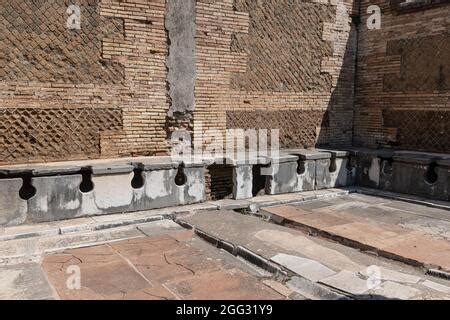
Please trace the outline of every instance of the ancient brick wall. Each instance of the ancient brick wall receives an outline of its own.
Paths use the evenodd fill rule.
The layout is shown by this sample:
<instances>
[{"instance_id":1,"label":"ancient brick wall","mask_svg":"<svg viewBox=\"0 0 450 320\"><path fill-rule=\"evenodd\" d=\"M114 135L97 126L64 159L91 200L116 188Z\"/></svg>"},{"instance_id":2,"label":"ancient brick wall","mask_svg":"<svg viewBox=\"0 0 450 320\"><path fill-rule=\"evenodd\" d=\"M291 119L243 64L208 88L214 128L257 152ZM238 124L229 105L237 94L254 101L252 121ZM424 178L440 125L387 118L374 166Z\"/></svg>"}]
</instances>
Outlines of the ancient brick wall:
<instances>
[{"instance_id":1,"label":"ancient brick wall","mask_svg":"<svg viewBox=\"0 0 450 320\"><path fill-rule=\"evenodd\" d=\"M446 1L428 1L423 5L418 4L407 7L399 6L399 1L377 0L361 0L361 22L359 36L357 84L355 111L355 127L354 142L356 146L379 147L388 147L436 152L450 152L450 22L449 18L450 4ZM367 11L368 5L378 5L381 9L381 29L369 30L366 25L368 16Z\"/></svg>"},{"instance_id":2,"label":"ancient brick wall","mask_svg":"<svg viewBox=\"0 0 450 320\"><path fill-rule=\"evenodd\" d=\"M140 0L9 0L0 2L0 163L38 162L45 161L94 158L143 154L150 155L167 151L165 125L167 109L165 60L168 51L164 26L165 0L144 1ZM70 4L76 4L81 8L81 30L66 28L69 15L66 11Z\"/></svg>"},{"instance_id":3,"label":"ancient brick wall","mask_svg":"<svg viewBox=\"0 0 450 320\"><path fill-rule=\"evenodd\" d=\"M357 10L352 0L204 0L180 2L176 0L12 0L0 2L0 163L44 162L62 160L162 154L169 152L171 133L181 128L192 130L216 129L219 134L230 128L280 129L282 147L297 147L319 145L351 145L356 33L351 17ZM81 8L81 30L67 29L67 7L74 2ZM193 128L193 120L202 125Z\"/></svg>"},{"instance_id":4,"label":"ancient brick wall","mask_svg":"<svg viewBox=\"0 0 450 320\"><path fill-rule=\"evenodd\" d=\"M202 121L202 130L216 129L206 141L213 139L225 130L231 128L254 129L281 129L281 146L286 147L296 147L320 145L350 145L352 136L354 61L356 42L356 32L352 25L353 1L308 0L304 1L278 0L197 0L197 69L195 122Z\"/></svg>"},{"instance_id":5,"label":"ancient brick wall","mask_svg":"<svg viewBox=\"0 0 450 320\"><path fill-rule=\"evenodd\" d=\"M231 199L233 196L233 166L214 165L208 167L205 174L206 198L209 200L214 200Z\"/></svg>"}]
</instances>

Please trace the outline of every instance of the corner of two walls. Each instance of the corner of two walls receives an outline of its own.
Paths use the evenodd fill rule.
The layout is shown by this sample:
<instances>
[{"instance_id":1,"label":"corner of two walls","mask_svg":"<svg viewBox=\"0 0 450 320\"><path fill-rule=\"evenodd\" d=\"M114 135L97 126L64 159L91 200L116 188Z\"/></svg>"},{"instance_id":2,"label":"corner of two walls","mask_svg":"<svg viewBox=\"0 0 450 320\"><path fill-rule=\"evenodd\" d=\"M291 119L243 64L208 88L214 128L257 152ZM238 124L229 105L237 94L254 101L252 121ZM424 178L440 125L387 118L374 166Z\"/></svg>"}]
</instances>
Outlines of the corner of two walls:
<instances>
[{"instance_id":1,"label":"corner of two walls","mask_svg":"<svg viewBox=\"0 0 450 320\"><path fill-rule=\"evenodd\" d=\"M357 86L355 106L355 118L354 142L355 146L375 148L389 148L442 153L450 153L450 4L445 0L434 6L430 5L417 6L415 10L400 9L392 0L361 0L361 26L359 35L358 54ZM370 30L365 26L370 14L366 12L369 5L378 5L381 10L381 29Z\"/></svg>"},{"instance_id":2,"label":"corner of two walls","mask_svg":"<svg viewBox=\"0 0 450 320\"><path fill-rule=\"evenodd\" d=\"M145 155L168 154L173 133L185 128L189 134L204 133L206 142L229 129L280 129L281 147L328 146L348 146L353 145L371 147L388 146L434 151L449 151L449 135L448 44L448 6L413 13L393 14L388 0L312 0L297 2L286 0L154 0L146 2L135 0L80 0L83 29L76 31L66 30L67 15L60 1L48 0L37 2L14 0L1 3L0 58L0 164ZM367 4L378 4L382 10L382 29L368 31L365 25ZM27 12L34 12L38 23L28 26ZM355 59L358 46L358 69L355 83ZM358 11L361 11L361 25L356 26Z\"/></svg>"}]
</instances>

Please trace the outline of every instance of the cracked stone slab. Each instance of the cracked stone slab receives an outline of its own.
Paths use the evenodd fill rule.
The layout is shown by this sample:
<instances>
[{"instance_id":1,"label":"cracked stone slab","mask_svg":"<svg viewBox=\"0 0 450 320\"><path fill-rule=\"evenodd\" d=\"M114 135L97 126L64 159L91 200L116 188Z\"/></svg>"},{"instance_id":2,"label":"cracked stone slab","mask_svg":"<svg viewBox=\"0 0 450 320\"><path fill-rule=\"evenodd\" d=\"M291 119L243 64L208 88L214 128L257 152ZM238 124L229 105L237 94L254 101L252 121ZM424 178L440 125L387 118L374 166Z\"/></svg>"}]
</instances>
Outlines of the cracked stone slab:
<instances>
[{"instance_id":1,"label":"cracked stone slab","mask_svg":"<svg viewBox=\"0 0 450 320\"><path fill-rule=\"evenodd\" d=\"M450 240L450 221L446 221L441 219L439 220L435 220L427 218L420 218L422 219L417 219L410 221L401 224L403 227L423 232L429 234L443 237Z\"/></svg>"},{"instance_id":2,"label":"cracked stone slab","mask_svg":"<svg viewBox=\"0 0 450 320\"><path fill-rule=\"evenodd\" d=\"M232 269L228 270L221 270L205 273L198 276L187 277L168 282L166 285L169 289L183 299L194 300L246 300L250 299L255 300L266 300L283 299L282 295L258 281L253 281L250 276L238 269Z\"/></svg>"},{"instance_id":3,"label":"cracked stone slab","mask_svg":"<svg viewBox=\"0 0 450 320\"><path fill-rule=\"evenodd\" d=\"M148 236L153 236L163 234L165 234L172 231L183 231L184 229L179 225L171 220L160 220L162 221L153 222L145 224L140 225L136 228Z\"/></svg>"},{"instance_id":4,"label":"cracked stone slab","mask_svg":"<svg viewBox=\"0 0 450 320\"><path fill-rule=\"evenodd\" d=\"M283 299L282 295L263 283L259 276L252 272L241 262L233 256L206 244L200 239L182 229L182 231L166 232L150 237L122 241L93 247L67 250L62 253L45 257L43 266L56 290L62 299L90 299L94 300L113 299L142 299L146 300L191 299L255 299L259 300L274 299ZM82 289L73 291L67 288L66 281L68 276L65 270L72 265L80 266ZM171 230L175 223L165 221ZM149 227L156 227L162 221ZM161 232L165 229L162 225ZM147 229L145 225L140 227Z\"/></svg>"},{"instance_id":5,"label":"cracked stone slab","mask_svg":"<svg viewBox=\"0 0 450 320\"><path fill-rule=\"evenodd\" d=\"M347 300L348 298L341 294L335 292L325 287L301 278L299 277L292 277L286 284L290 289L296 292L309 299L316 300Z\"/></svg>"},{"instance_id":6,"label":"cracked stone slab","mask_svg":"<svg viewBox=\"0 0 450 320\"><path fill-rule=\"evenodd\" d=\"M421 279L421 277L400 272L388 269L381 267L379 267L380 271L380 280L397 282L402 283L417 284ZM368 274L367 269L366 269L359 272L362 276L367 278L371 276Z\"/></svg>"},{"instance_id":7,"label":"cracked stone slab","mask_svg":"<svg viewBox=\"0 0 450 320\"><path fill-rule=\"evenodd\" d=\"M53 256L49 256L44 259L43 266L48 275L49 280L55 288L62 299L96 299L109 298L118 293L124 293L141 291L153 287L148 281L123 259L109 246L104 245L90 248L84 248L66 251L65 253ZM70 267L78 267L81 286L79 290L74 290L67 286L67 281L70 274Z\"/></svg>"},{"instance_id":8,"label":"cracked stone slab","mask_svg":"<svg viewBox=\"0 0 450 320\"><path fill-rule=\"evenodd\" d=\"M286 219L290 219L299 215L310 214L313 212L302 210L301 208L293 206L285 205L287 206L282 206L268 207L261 209L260 212L265 216L270 217L271 221L272 221L278 224L282 224Z\"/></svg>"},{"instance_id":9,"label":"cracked stone slab","mask_svg":"<svg viewBox=\"0 0 450 320\"><path fill-rule=\"evenodd\" d=\"M318 282L322 279L327 278L335 274L336 272L320 263L314 260L304 258L296 256L284 254L279 254L271 258L271 260L285 267L291 271L302 277L314 282Z\"/></svg>"},{"instance_id":10,"label":"cracked stone slab","mask_svg":"<svg viewBox=\"0 0 450 320\"><path fill-rule=\"evenodd\" d=\"M291 296L294 292L294 291L285 285L284 285L281 283L274 280L264 280L263 283L278 293L286 297L287 297Z\"/></svg>"},{"instance_id":11,"label":"cracked stone slab","mask_svg":"<svg viewBox=\"0 0 450 320\"><path fill-rule=\"evenodd\" d=\"M0 242L0 265L8 265L17 264L29 261L36 261L42 254L66 250L66 249L92 246L104 243L127 239L140 238L144 237L143 233L136 229L136 227L131 226L93 232L72 233L53 236L44 237L36 239L33 238L13 240Z\"/></svg>"},{"instance_id":12,"label":"cracked stone slab","mask_svg":"<svg viewBox=\"0 0 450 320\"><path fill-rule=\"evenodd\" d=\"M450 287L443 285L439 283L427 280L422 283L422 285L424 285L426 287L442 293L449 294L450 294Z\"/></svg>"},{"instance_id":13,"label":"cracked stone slab","mask_svg":"<svg viewBox=\"0 0 450 320\"><path fill-rule=\"evenodd\" d=\"M421 291L417 289L390 281L387 281L380 285L378 288L371 290L371 294L375 294L381 298L389 299L393 299L408 300L413 299L421 294Z\"/></svg>"},{"instance_id":14,"label":"cracked stone slab","mask_svg":"<svg viewBox=\"0 0 450 320\"><path fill-rule=\"evenodd\" d=\"M251 202L244 200L239 200L223 199L225 200L214 201L210 203L217 206L218 210L231 210L242 209L246 209L250 206Z\"/></svg>"},{"instance_id":15,"label":"cracked stone slab","mask_svg":"<svg viewBox=\"0 0 450 320\"><path fill-rule=\"evenodd\" d=\"M332 276L322 280L319 282L333 288L337 289L340 291L348 293L355 295L362 295L367 292L369 288L366 280L363 280L356 275L355 273L344 270Z\"/></svg>"},{"instance_id":16,"label":"cracked stone slab","mask_svg":"<svg viewBox=\"0 0 450 320\"><path fill-rule=\"evenodd\" d=\"M0 268L0 300L45 300L54 299L54 293L50 285L49 285L43 272L39 265L39 264L33 263L25 264L10 266L5 266Z\"/></svg>"},{"instance_id":17,"label":"cracked stone slab","mask_svg":"<svg viewBox=\"0 0 450 320\"><path fill-rule=\"evenodd\" d=\"M0 241L4 241L29 238L47 236L55 235L59 234L59 228L55 226L47 225L23 225L21 226L17 226L4 228L0 228Z\"/></svg>"}]
</instances>

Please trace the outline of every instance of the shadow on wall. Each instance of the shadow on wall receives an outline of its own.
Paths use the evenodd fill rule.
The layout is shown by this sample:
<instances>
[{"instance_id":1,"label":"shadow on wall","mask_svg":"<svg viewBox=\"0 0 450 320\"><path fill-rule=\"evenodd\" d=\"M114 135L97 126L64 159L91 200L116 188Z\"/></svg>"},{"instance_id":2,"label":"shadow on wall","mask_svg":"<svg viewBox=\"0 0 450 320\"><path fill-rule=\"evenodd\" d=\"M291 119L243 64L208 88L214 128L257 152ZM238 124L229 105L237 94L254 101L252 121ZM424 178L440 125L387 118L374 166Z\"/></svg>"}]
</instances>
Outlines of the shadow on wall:
<instances>
[{"instance_id":1,"label":"shadow on wall","mask_svg":"<svg viewBox=\"0 0 450 320\"><path fill-rule=\"evenodd\" d=\"M351 10L343 4L337 6L336 11L336 22L339 24L348 25L348 29L347 33L339 34L335 43L334 54L342 47L342 64L336 75L336 79L331 90L331 96L328 103L327 110L322 119L322 125L318 133L317 138L316 147L328 148L339 147L352 147L355 92L356 71L357 59L358 27L359 23L358 10L359 6L358 1L354 1Z\"/></svg>"},{"instance_id":2,"label":"shadow on wall","mask_svg":"<svg viewBox=\"0 0 450 320\"><path fill-rule=\"evenodd\" d=\"M398 6L399 1L381 0L377 2L382 12L382 28L377 30L370 30L363 26L359 33L359 43L355 113L354 145L358 147L395 149L441 153L448 153L450 149L450 110L449 98L450 86L450 36L448 24L448 16L450 9L450 1L444 0L411 2ZM370 0L361 0L361 17L363 24L368 18L367 7L372 4Z\"/></svg>"},{"instance_id":3,"label":"shadow on wall","mask_svg":"<svg viewBox=\"0 0 450 320\"><path fill-rule=\"evenodd\" d=\"M350 17L358 10L341 2L337 5L270 0L265 2L263 7L253 0L235 0L235 10L250 13L249 34L233 34L231 51L247 55L247 67L245 72L232 74L231 82L232 102L240 105L227 113L227 129L280 129L280 143L282 148L337 147L352 146L354 88L357 35L356 19ZM233 96L238 91L238 97Z\"/></svg>"}]
</instances>

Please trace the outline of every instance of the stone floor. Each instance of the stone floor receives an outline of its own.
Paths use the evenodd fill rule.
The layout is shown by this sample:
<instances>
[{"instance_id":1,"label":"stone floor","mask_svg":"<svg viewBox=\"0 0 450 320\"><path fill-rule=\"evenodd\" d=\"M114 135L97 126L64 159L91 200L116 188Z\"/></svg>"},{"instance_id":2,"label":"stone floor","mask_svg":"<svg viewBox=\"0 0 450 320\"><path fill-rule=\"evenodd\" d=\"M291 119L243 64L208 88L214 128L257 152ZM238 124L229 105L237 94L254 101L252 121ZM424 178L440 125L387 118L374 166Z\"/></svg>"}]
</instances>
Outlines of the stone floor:
<instances>
[{"instance_id":1,"label":"stone floor","mask_svg":"<svg viewBox=\"0 0 450 320\"><path fill-rule=\"evenodd\" d=\"M434 207L381 197L331 190L326 191L255 198L249 201L223 201L194 206L110 216L86 218L49 224L34 225L3 229L0 236L0 299L130 299L159 300L174 299L238 299L261 300L286 299L296 300L313 299L450 299L450 281L428 274L429 270L440 269L434 275L447 275L449 237L450 212L440 204Z\"/></svg>"},{"instance_id":2,"label":"stone floor","mask_svg":"<svg viewBox=\"0 0 450 320\"><path fill-rule=\"evenodd\" d=\"M315 201L304 204L272 207L262 210L278 222L295 227L349 244L354 247L408 263L420 266L439 269L450 272L450 211L433 208L428 208L420 205L359 194L353 194L328 201Z\"/></svg>"},{"instance_id":3,"label":"stone floor","mask_svg":"<svg viewBox=\"0 0 450 320\"><path fill-rule=\"evenodd\" d=\"M47 274L50 283L55 289L61 299L143 299L148 300L161 299L165 300L184 299L193 300L203 299L280 299L285 298L263 283L265 275L248 266L224 252L207 245L190 231L186 231L174 223L168 221L163 224L173 230L159 234L154 232L156 226L143 226L141 230L149 233L148 237L117 242L94 247L68 250L58 254L44 257L43 268ZM74 265L80 269L81 290L68 289L66 270ZM214 290L210 287L214 283Z\"/></svg>"}]
</instances>

